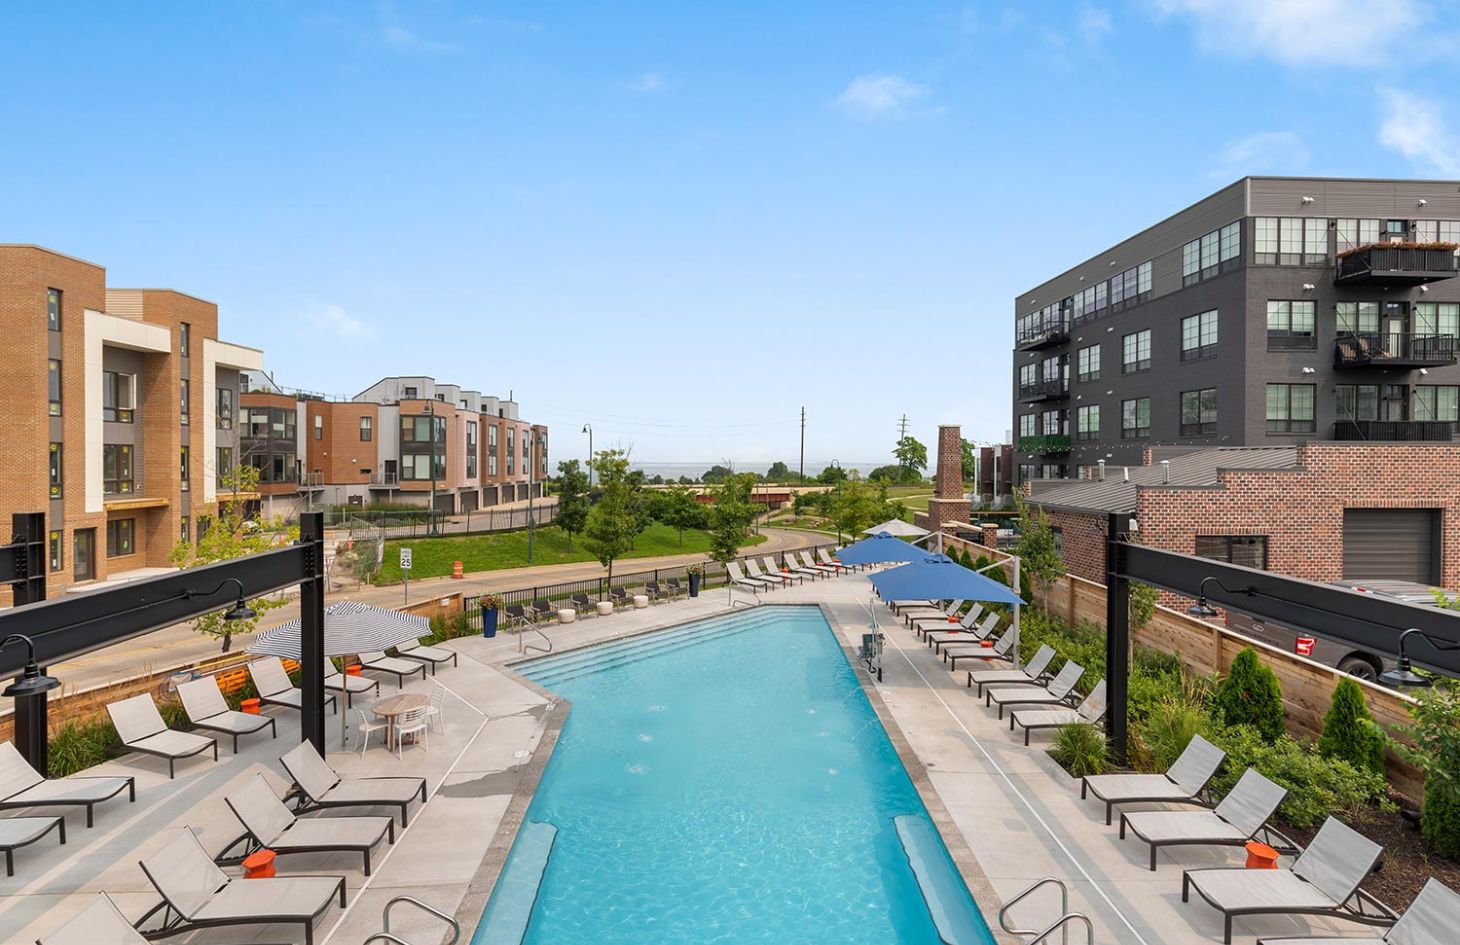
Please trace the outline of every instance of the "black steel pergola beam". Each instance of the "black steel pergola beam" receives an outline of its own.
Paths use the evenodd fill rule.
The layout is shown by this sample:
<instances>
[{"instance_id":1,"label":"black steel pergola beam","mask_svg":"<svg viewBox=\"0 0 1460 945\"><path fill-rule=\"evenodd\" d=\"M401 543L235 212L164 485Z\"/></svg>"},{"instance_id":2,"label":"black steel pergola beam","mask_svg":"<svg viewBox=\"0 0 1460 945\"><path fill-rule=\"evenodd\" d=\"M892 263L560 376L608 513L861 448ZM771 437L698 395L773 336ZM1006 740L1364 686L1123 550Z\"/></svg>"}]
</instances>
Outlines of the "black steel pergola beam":
<instances>
[{"instance_id":1,"label":"black steel pergola beam","mask_svg":"<svg viewBox=\"0 0 1460 945\"><path fill-rule=\"evenodd\" d=\"M1202 580L1212 578L1204 591L1209 603L1280 623L1312 630L1316 635L1377 653L1397 656L1398 635L1405 629L1416 628L1436 639L1460 645L1460 613L1424 606L1317 582L1115 540L1110 549L1124 580L1135 580L1194 599L1202 595ZM1440 651L1431 646L1415 644L1408 654L1414 663L1447 675L1460 677L1460 651Z\"/></svg>"}]
</instances>

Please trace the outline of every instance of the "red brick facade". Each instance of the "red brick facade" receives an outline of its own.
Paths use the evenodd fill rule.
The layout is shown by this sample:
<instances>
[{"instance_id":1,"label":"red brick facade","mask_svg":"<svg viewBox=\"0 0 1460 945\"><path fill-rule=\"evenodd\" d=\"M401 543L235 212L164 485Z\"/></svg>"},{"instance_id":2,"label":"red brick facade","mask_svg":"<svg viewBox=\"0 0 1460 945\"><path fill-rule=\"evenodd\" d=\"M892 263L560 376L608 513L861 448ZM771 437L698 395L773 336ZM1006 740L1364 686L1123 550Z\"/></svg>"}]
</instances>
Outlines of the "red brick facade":
<instances>
[{"instance_id":1,"label":"red brick facade","mask_svg":"<svg viewBox=\"0 0 1460 945\"><path fill-rule=\"evenodd\" d=\"M971 503L963 497L962 446L961 427L952 425L942 425L939 429L935 474L935 498L930 500L926 528L937 531L946 522L968 523Z\"/></svg>"}]
</instances>

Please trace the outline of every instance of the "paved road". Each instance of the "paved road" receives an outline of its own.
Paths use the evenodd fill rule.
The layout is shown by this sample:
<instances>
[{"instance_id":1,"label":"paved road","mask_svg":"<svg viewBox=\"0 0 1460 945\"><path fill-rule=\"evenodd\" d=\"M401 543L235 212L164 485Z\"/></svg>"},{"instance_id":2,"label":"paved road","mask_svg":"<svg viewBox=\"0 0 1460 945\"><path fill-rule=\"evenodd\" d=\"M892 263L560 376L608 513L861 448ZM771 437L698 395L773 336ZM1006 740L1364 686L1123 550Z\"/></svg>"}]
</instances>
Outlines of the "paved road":
<instances>
[{"instance_id":1,"label":"paved road","mask_svg":"<svg viewBox=\"0 0 1460 945\"><path fill-rule=\"evenodd\" d=\"M52 675L62 680L68 693L91 688L136 675L190 664L220 653L220 642L194 633L186 624L160 629L140 638L48 668ZM597 579L606 573L596 561L479 572L458 580L442 577L410 582L410 601L418 602L439 594L461 592L473 594L572 581ZM405 603L404 590L401 585L382 587L348 585L327 590L327 601L350 599L381 606L398 607ZM826 544L829 538L820 534L764 528L766 541L746 551L768 554ZM618 574L679 566L708 559L702 553L628 559L617 564ZM298 616L297 605L292 602L268 613L259 621L262 631ZM231 642L235 651L246 645L248 638L236 638Z\"/></svg>"}]
</instances>

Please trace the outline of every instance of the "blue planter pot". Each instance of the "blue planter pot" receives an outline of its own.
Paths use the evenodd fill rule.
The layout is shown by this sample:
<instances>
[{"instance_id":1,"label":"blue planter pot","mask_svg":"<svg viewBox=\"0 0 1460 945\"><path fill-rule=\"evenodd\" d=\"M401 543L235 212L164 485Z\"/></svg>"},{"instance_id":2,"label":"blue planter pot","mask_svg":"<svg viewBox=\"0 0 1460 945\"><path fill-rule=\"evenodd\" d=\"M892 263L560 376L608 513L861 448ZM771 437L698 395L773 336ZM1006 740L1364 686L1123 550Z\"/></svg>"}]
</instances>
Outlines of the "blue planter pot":
<instances>
[{"instance_id":1,"label":"blue planter pot","mask_svg":"<svg viewBox=\"0 0 1460 945\"><path fill-rule=\"evenodd\" d=\"M494 638L497 632L499 613L498 609L491 609L483 608L482 612L483 624L483 634L484 638Z\"/></svg>"},{"instance_id":2,"label":"blue planter pot","mask_svg":"<svg viewBox=\"0 0 1460 945\"><path fill-rule=\"evenodd\" d=\"M689 585L689 597L698 597L702 575L692 573L688 575Z\"/></svg>"}]
</instances>

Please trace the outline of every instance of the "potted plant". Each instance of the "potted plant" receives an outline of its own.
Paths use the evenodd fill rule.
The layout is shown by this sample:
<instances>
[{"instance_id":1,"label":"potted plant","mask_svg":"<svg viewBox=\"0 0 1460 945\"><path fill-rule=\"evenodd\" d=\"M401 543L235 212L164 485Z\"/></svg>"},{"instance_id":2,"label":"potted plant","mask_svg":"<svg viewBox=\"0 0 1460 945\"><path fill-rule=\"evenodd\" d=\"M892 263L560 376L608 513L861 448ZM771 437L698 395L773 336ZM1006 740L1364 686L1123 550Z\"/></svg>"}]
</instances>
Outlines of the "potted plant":
<instances>
[{"instance_id":1,"label":"potted plant","mask_svg":"<svg viewBox=\"0 0 1460 945\"><path fill-rule=\"evenodd\" d=\"M481 607L483 623L483 638L492 638L496 635L498 624L499 612L503 604L503 597L498 594L486 594L481 599Z\"/></svg>"},{"instance_id":2,"label":"potted plant","mask_svg":"<svg viewBox=\"0 0 1460 945\"><path fill-rule=\"evenodd\" d=\"M698 597L704 569L702 564L698 563L693 563L687 567L689 586L689 595L691 598Z\"/></svg>"}]
</instances>

